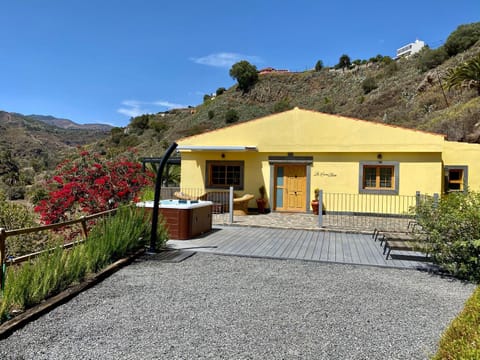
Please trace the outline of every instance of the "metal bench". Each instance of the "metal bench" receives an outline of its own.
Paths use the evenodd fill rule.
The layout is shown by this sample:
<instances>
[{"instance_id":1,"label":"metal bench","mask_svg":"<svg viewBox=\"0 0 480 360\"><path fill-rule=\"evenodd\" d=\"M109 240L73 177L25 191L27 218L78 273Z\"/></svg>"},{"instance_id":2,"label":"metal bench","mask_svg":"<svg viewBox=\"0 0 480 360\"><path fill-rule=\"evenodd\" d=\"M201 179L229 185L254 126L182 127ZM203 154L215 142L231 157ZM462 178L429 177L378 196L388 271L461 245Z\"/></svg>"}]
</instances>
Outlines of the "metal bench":
<instances>
[{"instance_id":1,"label":"metal bench","mask_svg":"<svg viewBox=\"0 0 480 360\"><path fill-rule=\"evenodd\" d=\"M399 240L391 239L385 241L383 253L387 257L384 259L388 259L392 250L406 251L413 252L420 252L425 254L425 258L428 258L428 249L427 245L423 241Z\"/></svg>"}]
</instances>

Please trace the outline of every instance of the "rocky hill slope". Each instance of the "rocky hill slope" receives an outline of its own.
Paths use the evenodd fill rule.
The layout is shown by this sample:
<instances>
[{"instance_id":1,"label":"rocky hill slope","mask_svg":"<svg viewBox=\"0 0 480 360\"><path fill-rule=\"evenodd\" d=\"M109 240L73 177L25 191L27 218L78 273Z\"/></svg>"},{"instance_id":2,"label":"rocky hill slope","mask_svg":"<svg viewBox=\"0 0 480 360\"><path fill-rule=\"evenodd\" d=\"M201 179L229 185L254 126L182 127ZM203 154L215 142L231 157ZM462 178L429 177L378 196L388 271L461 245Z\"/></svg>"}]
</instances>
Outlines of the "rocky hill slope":
<instances>
[{"instance_id":1,"label":"rocky hill slope","mask_svg":"<svg viewBox=\"0 0 480 360\"><path fill-rule=\"evenodd\" d=\"M257 83L247 92L240 91L237 86L217 92L216 96L205 96L204 104L186 109L178 109L156 114L145 114L132 120L126 131L115 129L110 139L100 142L100 146L120 150L135 145L143 156L160 156L171 142L183 137L226 126L234 122L241 122L297 107L324 112L445 134L449 140L473 142L480 142L480 98L474 89L464 88L447 91L444 87L447 71L480 54L480 41L473 46L427 71L421 69L421 60L418 56L387 62L371 62L345 70L324 68L320 71L308 71L297 73L283 72L260 75Z\"/></svg>"}]
</instances>

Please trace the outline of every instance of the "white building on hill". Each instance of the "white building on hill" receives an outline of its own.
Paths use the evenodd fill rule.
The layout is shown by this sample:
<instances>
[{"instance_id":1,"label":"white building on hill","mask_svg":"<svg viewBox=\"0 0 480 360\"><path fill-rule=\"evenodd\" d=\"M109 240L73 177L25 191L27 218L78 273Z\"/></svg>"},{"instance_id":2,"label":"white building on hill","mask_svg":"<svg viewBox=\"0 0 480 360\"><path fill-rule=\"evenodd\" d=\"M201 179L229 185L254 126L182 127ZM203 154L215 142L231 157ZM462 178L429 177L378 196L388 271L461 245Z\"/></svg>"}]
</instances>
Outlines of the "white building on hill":
<instances>
[{"instance_id":1,"label":"white building on hill","mask_svg":"<svg viewBox=\"0 0 480 360\"><path fill-rule=\"evenodd\" d=\"M416 53L420 51L425 45L424 41L418 40L418 38L415 42L407 44L408 45L403 46L396 51L396 57L398 58L403 57L407 57Z\"/></svg>"}]
</instances>

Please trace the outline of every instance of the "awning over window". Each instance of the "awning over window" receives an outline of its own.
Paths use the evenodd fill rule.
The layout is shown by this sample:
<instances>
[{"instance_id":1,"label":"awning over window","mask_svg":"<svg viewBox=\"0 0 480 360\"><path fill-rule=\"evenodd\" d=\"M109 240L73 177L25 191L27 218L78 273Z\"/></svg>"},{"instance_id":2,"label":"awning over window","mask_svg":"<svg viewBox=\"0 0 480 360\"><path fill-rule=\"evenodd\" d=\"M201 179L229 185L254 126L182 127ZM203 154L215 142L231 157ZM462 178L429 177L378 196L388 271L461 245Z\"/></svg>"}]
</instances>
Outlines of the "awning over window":
<instances>
[{"instance_id":1,"label":"awning over window","mask_svg":"<svg viewBox=\"0 0 480 360\"><path fill-rule=\"evenodd\" d=\"M189 145L182 145L177 147L177 151L211 151L234 152L258 151L257 147L255 146L225 146L221 145L213 146Z\"/></svg>"}]
</instances>

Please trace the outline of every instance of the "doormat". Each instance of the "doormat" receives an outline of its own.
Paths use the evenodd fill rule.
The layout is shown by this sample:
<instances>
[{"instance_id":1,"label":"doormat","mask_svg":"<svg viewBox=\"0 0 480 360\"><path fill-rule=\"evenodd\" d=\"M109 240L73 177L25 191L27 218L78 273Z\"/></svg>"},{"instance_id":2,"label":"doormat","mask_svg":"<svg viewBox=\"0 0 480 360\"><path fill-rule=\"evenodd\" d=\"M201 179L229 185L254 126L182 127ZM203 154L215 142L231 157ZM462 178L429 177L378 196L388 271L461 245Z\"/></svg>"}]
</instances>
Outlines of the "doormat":
<instances>
[{"instance_id":1,"label":"doormat","mask_svg":"<svg viewBox=\"0 0 480 360\"><path fill-rule=\"evenodd\" d=\"M154 255L154 259L158 261L169 263L178 263L192 256L196 253L195 251L177 250L164 250Z\"/></svg>"}]
</instances>

